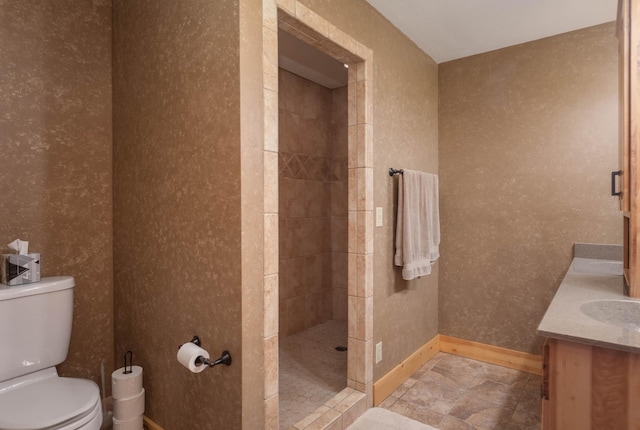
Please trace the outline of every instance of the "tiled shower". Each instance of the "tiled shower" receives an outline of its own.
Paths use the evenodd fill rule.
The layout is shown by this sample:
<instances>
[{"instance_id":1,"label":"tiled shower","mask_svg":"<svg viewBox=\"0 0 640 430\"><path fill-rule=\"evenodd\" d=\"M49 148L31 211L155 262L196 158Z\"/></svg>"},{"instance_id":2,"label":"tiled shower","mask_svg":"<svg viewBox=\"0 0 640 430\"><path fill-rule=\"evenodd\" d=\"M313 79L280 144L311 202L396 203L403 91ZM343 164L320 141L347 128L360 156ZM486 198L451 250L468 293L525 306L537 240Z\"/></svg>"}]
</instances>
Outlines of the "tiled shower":
<instances>
[{"instance_id":1,"label":"tiled shower","mask_svg":"<svg viewBox=\"0 0 640 430\"><path fill-rule=\"evenodd\" d=\"M334 348L347 345L348 178L347 171L347 87L329 89L279 68L279 237L280 245L279 274L280 392L280 425L294 425L297 419L306 416L302 402L308 403L309 413L347 386L346 366L348 353ZM314 380L325 387L293 387L288 384L316 385ZM290 412L296 412L298 417L291 416ZM313 376L305 380L304 374ZM324 358L313 360L311 356Z\"/></svg>"}]
</instances>

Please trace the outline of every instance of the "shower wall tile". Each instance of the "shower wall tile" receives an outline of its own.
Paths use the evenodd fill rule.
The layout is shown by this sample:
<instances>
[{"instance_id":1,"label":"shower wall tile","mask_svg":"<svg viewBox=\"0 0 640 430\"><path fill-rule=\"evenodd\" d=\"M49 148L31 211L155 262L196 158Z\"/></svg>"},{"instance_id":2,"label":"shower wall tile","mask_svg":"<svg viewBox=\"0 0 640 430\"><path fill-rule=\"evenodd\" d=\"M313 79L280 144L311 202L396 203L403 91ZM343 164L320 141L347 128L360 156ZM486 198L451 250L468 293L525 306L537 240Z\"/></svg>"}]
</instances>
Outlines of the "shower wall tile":
<instances>
[{"instance_id":1,"label":"shower wall tile","mask_svg":"<svg viewBox=\"0 0 640 430\"><path fill-rule=\"evenodd\" d=\"M311 327L332 319L333 294L331 289L327 289L317 292L312 292L305 296L305 327Z\"/></svg>"},{"instance_id":2,"label":"shower wall tile","mask_svg":"<svg viewBox=\"0 0 640 430\"><path fill-rule=\"evenodd\" d=\"M356 211L356 252L360 254L366 254L373 253L373 246L372 235L368 234L373 228L373 216L372 211Z\"/></svg>"},{"instance_id":3,"label":"shower wall tile","mask_svg":"<svg viewBox=\"0 0 640 430\"><path fill-rule=\"evenodd\" d=\"M346 102L348 95L348 86L345 86L337 88L331 90L332 106L332 123L338 127L346 127L348 123L347 120L348 110L348 106ZM333 129L334 133L339 130ZM334 150L339 149L339 148L334 147ZM334 153L334 155L340 155L335 153Z\"/></svg>"},{"instance_id":4,"label":"shower wall tile","mask_svg":"<svg viewBox=\"0 0 640 430\"><path fill-rule=\"evenodd\" d=\"M348 194L348 202L347 206L349 211L357 211L359 198L360 196L358 188L358 168L349 168L348 171L348 189L355 191Z\"/></svg>"},{"instance_id":5,"label":"shower wall tile","mask_svg":"<svg viewBox=\"0 0 640 430\"><path fill-rule=\"evenodd\" d=\"M278 213L278 155L276 152L264 151L264 175L263 173L264 181L264 213Z\"/></svg>"},{"instance_id":6,"label":"shower wall tile","mask_svg":"<svg viewBox=\"0 0 640 430\"><path fill-rule=\"evenodd\" d=\"M352 382L356 382L357 367L357 363L360 358L364 355L364 342L356 339L352 337L348 337L348 350L350 354L353 354L353 359L348 360L347 371L347 377L348 381ZM353 388L351 384L349 387Z\"/></svg>"},{"instance_id":7,"label":"shower wall tile","mask_svg":"<svg viewBox=\"0 0 640 430\"><path fill-rule=\"evenodd\" d=\"M264 274L272 274L277 273L278 267L278 256L280 251L278 247L280 241L275 239L279 237L278 214L264 214Z\"/></svg>"},{"instance_id":8,"label":"shower wall tile","mask_svg":"<svg viewBox=\"0 0 640 430\"><path fill-rule=\"evenodd\" d=\"M279 69L279 81L280 85L279 90L280 96L283 101L280 105L279 108L285 111L295 113L299 115L303 114L304 95L303 95L305 80L301 79L295 75L283 69Z\"/></svg>"},{"instance_id":9,"label":"shower wall tile","mask_svg":"<svg viewBox=\"0 0 640 430\"><path fill-rule=\"evenodd\" d=\"M279 302L279 275L276 274L265 277L264 282L265 293L264 296L264 337L270 337L278 334L278 317L277 319Z\"/></svg>"},{"instance_id":10,"label":"shower wall tile","mask_svg":"<svg viewBox=\"0 0 640 430\"><path fill-rule=\"evenodd\" d=\"M306 296L297 296L292 298L284 300L280 300L279 311L279 328L280 330L279 335L285 337L299 332L308 327L305 326L306 318Z\"/></svg>"},{"instance_id":11,"label":"shower wall tile","mask_svg":"<svg viewBox=\"0 0 640 430\"><path fill-rule=\"evenodd\" d=\"M347 194L346 89L342 88L336 93L281 69L279 82L280 150L278 155L280 238L280 301L281 305L280 334L285 336L333 318L335 313L341 312L344 320L346 315L334 290L339 289L346 294L347 211L346 206ZM293 309L294 306L301 306L302 311Z\"/></svg>"},{"instance_id":12,"label":"shower wall tile","mask_svg":"<svg viewBox=\"0 0 640 430\"><path fill-rule=\"evenodd\" d=\"M301 109L302 118L321 122L324 124L329 124L331 120L331 105L332 99L330 90L307 80L303 80L301 93L302 97L302 111ZM331 131L330 127L323 127L313 131L325 136L329 135ZM328 140L322 140L323 151L330 145ZM314 154L310 147L305 147L307 153Z\"/></svg>"},{"instance_id":13,"label":"shower wall tile","mask_svg":"<svg viewBox=\"0 0 640 430\"><path fill-rule=\"evenodd\" d=\"M263 13L263 27L271 30L277 32L278 30L278 9L277 2L273 0L262 1Z\"/></svg>"},{"instance_id":14,"label":"shower wall tile","mask_svg":"<svg viewBox=\"0 0 640 430\"><path fill-rule=\"evenodd\" d=\"M333 296L332 301L332 318L338 320L347 321L348 317L348 292L346 288L334 287L332 291Z\"/></svg>"},{"instance_id":15,"label":"shower wall tile","mask_svg":"<svg viewBox=\"0 0 640 430\"><path fill-rule=\"evenodd\" d=\"M307 25L323 36L329 38L329 22L307 7L300 3L296 3L296 18L306 25Z\"/></svg>"},{"instance_id":16,"label":"shower wall tile","mask_svg":"<svg viewBox=\"0 0 640 430\"><path fill-rule=\"evenodd\" d=\"M265 400L265 412L264 429L275 429L279 427L279 395L273 395Z\"/></svg>"},{"instance_id":17,"label":"shower wall tile","mask_svg":"<svg viewBox=\"0 0 640 430\"><path fill-rule=\"evenodd\" d=\"M278 170L282 177L297 179L303 179L317 181L334 181L343 179L345 175L345 160L341 159L334 159L327 157L311 156L303 154L292 153L281 151L278 158L279 164Z\"/></svg>"},{"instance_id":18,"label":"shower wall tile","mask_svg":"<svg viewBox=\"0 0 640 430\"><path fill-rule=\"evenodd\" d=\"M369 211L373 210L373 172L371 168L356 168L357 198L356 208L360 211Z\"/></svg>"},{"instance_id":19,"label":"shower wall tile","mask_svg":"<svg viewBox=\"0 0 640 430\"><path fill-rule=\"evenodd\" d=\"M330 34L329 39L347 50L346 55L343 61L346 63L350 63L354 64L364 60L371 60L373 52L372 50L361 43L354 37L334 25L330 25Z\"/></svg>"},{"instance_id":20,"label":"shower wall tile","mask_svg":"<svg viewBox=\"0 0 640 430\"><path fill-rule=\"evenodd\" d=\"M280 229L282 232L280 239L281 244L280 255L281 259L294 258L294 257L314 255L330 252L330 242L331 236L330 231L331 223L329 218L291 218L289 219L280 221Z\"/></svg>"},{"instance_id":21,"label":"shower wall tile","mask_svg":"<svg viewBox=\"0 0 640 430\"><path fill-rule=\"evenodd\" d=\"M358 275L357 268L358 260L361 256L356 254L349 251L348 256L347 281L348 296L356 296L357 289L358 285L357 279Z\"/></svg>"},{"instance_id":22,"label":"shower wall tile","mask_svg":"<svg viewBox=\"0 0 640 430\"><path fill-rule=\"evenodd\" d=\"M348 121L347 123L348 115L347 109L348 91L346 86L332 90L332 140L333 138L332 155L333 158L347 158L348 154L348 147L347 143L348 139Z\"/></svg>"},{"instance_id":23,"label":"shower wall tile","mask_svg":"<svg viewBox=\"0 0 640 430\"><path fill-rule=\"evenodd\" d=\"M281 107L285 101L283 91L279 91L280 97L280 107L278 111L280 125L279 128L279 148L281 152L295 153L296 147L296 142L300 140L304 135L299 133L302 128L300 115L293 113ZM287 84L280 79L279 87L282 89ZM280 76L282 73L280 68L280 70Z\"/></svg>"},{"instance_id":24,"label":"shower wall tile","mask_svg":"<svg viewBox=\"0 0 640 430\"><path fill-rule=\"evenodd\" d=\"M280 274L281 278L280 285L281 298L286 299L298 296L302 296L309 292L318 291L330 287L332 281L331 276L331 254L318 254L307 256L280 260Z\"/></svg>"},{"instance_id":25,"label":"shower wall tile","mask_svg":"<svg viewBox=\"0 0 640 430\"><path fill-rule=\"evenodd\" d=\"M303 154L309 157L331 157L331 108L332 98L330 90L314 83L298 77L291 73L280 69L279 86L285 90L280 90L280 97L281 103L279 109L283 125L280 129L280 143L282 151Z\"/></svg>"},{"instance_id":26,"label":"shower wall tile","mask_svg":"<svg viewBox=\"0 0 640 430\"><path fill-rule=\"evenodd\" d=\"M295 16L296 2L296 0L276 0L277 5L288 13L293 16Z\"/></svg>"},{"instance_id":27,"label":"shower wall tile","mask_svg":"<svg viewBox=\"0 0 640 430\"><path fill-rule=\"evenodd\" d=\"M367 97L363 95L371 91L371 81L358 81L355 86L357 95L356 100L357 117L356 118L357 124L372 124L373 120L373 106L371 102L369 102Z\"/></svg>"},{"instance_id":28,"label":"shower wall tile","mask_svg":"<svg viewBox=\"0 0 640 430\"><path fill-rule=\"evenodd\" d=\"M356 317L349 320L348 329L348 335L356 339L363 340L370 340L373 334L371 328L371 320L367 321L367 318L372 318L373 302L373 297L366 297L348 296L348 304L350 315L354 315Z\"/></svg>"},{"instance_id":29,"label":"shower wall tile","mask_svg":"<svg viewBox=\"0 0 640 430\"><path fill-rule=\"evenodd\" d=\"M353 126L358 124L357 109L356 85L349 85L348 88L348 126Z\"/></svg>"},{"instance_id":30,"label":"shower wall tile","mask_svg":"<svg viewBox=\"0 0 640 430\"><path fill-rule=\"evenodd\" d=\"M276 28L269 28L266 26L263 27L263 72L264 88L270 90L277 92L278 90L278 59L277 55L278 51L277 26L276 22ZM264 5L271 3L272 2L263 1L263 9L270 9ZM274 18L273 16L271 17L264 17L263 19L267 21ZM277 14L274 12L275 19L277 20Z\"/></svg>"},{"instance_id":31,"label":"shower wall tile","mask_svg":"<svg viewBox=\"0 0 640 430\"><path fill-rule=\"evenodd\" d=\"M340 181L335 181L331 182L330 187L330 195L331 202L330 215L334 217L348 217L348 208L346 203L348 200L348 184L347 179L345 174L345 179Z\"/></svg>"},{"instance_id":32,"label":"shower wall tile","mask_svg":"<svg viewBox=\"0 0 640 430\"><path fill-rule=\"evenodd\" d=\"M352 338L363 340L363 337L358 334L359 321L357 321L358 309L358 298L354 296L348 296L348 314L353 316L356 318L350 318L348 321L348 336Z\"/></svg>"},{"instance_id":33,"label":"shower wall tile","mask_svg":"<svg viewBox=\"0 0 640 430\"><path fill-rule=\"evenodd\" d=\"M356 124L349 124L347 127L348 142L349 142L347 150L348 156L347 164L348 169L355 169L358 165L357 145L358 127Z\"/></svg>"},{"instance_id":34,"label":"shower wall tile","mask_svg":"<svg viewBox=\"0 0 640 430\"><path fill-rule=\"evenodd\" d=\"M358 212L350 209L348 215L348 251L350 254L360 252L362 252L358 250ZM354 194L353 192L349 194ZM351 182L350 187L351 189Z\"/></svg>"},{"instance_id":35,"label":"shower wall tile","mask_svg":"<svg viewBox=\"0 0 640 430\"><path fill-rule=\"evenodd\" d=\"M373 380L373 352L374 350L373 345L373 341L374 340L370 339L364 342L364 355L360 362L362 366L358 368L358 375L363 374L362 379L356 377L356 382L366 384L370 384Z\"/></svg>"},{"instance_id":36,"label":"shower wall tile","mask_svg":"<svg viewBox=\"0 0 640 430\"><path fill-rule=\"evenodd\" d=\"M265 151L278 152L278 111L277 107L278 97L278 93L273 90L265 88L263 94L265 109L264 121L263 125L264 129L264 147Z\"/></svg>"},{"instance_id":37,"label":"shower wall tile","mask_svg":"<svg viewBox=\"0 0 640 430\"><path fill-rule=\"evenodd\" d=\"M371 124L358 124L356 127L357 138L356 136L356 147L358 165L369 168L373 168L373 147L372 143L373 127Z\"/></svg>"},{"instance_id":38,"label":"shower wall tile","mask_svg":"<svg viewBox=\"0 0 640 430\"><path fill-rule=\"evenodd\" d=\"M349 337L348 340L348 348L355 353L356 360L349 360L348 367L347 378L354 383L360 383L365 384L372 381L372 376L373 366L371 365L367 366L363 364L367 362L371 364L372 350L372 340L365 341Z\"/></svg>"},{"instance_id":39,"label":"shower wall tile","mask_svg":"<svg viewBox=\"0 0 640 430\"><path fill-rule=\"evenodd\" d=\"M317 218L329 216L331 207L328 203L331 197L329 185L323 182L317 181L293 179L280 176L280 186L286 191L282 193L279 204L279 213L282 218Z\"/></svg>"},{"instance_id":40,"label":"shower wall tile","mask_svg":"<svg viewBox=\"0 0 640 430\"><path fill-rule=\"evenodd\" d=\"M355 81L362 81L366 80L371 81L373 80L373 69L372 62L360 62L356 64L356 68Z\"/></svg>"},{"instance_id":41,"label":"shower wall tile","mask_svg":"<svg viewBox=\"0 0 640 430\"><path fill-rule=\"evenodd\" d=\"M330 180L336 182L346 182L348 178L348 162L346 157L340 157L332 156L332 172ZM338 145L342 142L348 142L347 141L347 134L344 134L344 136L341 136L341 140L334 139L334 145ZM343 143L342 146L347 146L346 143Z\"/></svg>"},{"instance_id":42,"label":"shower wall tile","mask_svg":"<svg viewBox=\"0 0 640 430\"><path fill-rule=\"evenodd\" d=\"M265 380L264 382L265 386L264 390L266 399L278 393L278 342L279 336L275 335L264 339L264 354Z\"/></svg>"},{"instance_id":43,"label":"shower wall tile","mask_svg":"<svg viewBox=\"0 0 640 430\"><path fill-rule=\"evenodd\" d=\"M348 251L347 246L348 236L347 238L348 230L348 221L347 217L331 217L331 236L330 251L334 253L345 253Z\"/></svg>"}]
</instances>

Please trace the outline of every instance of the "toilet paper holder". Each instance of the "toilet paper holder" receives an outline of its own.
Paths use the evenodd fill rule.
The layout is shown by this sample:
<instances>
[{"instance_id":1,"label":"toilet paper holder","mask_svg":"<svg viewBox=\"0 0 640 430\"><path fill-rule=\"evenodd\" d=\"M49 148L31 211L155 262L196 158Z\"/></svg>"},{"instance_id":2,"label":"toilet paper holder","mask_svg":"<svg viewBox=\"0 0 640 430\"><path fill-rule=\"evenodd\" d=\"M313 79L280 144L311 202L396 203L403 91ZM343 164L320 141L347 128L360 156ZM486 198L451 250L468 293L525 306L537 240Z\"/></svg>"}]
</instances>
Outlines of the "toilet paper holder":
<instances>
[{"instance_id":1,"label":"toilet paper holder","mask_svg":"<svg viewBox=\"0 0 640 430\"><path fill-rule=\"evenodd\" d=\"M201 365L205 365L211 367L221 364L228 366L232 364L232 359L230 353L226 350L224 350L219 358L215 360L211 360L202 356L198 357L196 360L196 364ZM201 342L198 336L194 335L190 342L200 347L201 347Z\"/></svg>"}]
</instances>

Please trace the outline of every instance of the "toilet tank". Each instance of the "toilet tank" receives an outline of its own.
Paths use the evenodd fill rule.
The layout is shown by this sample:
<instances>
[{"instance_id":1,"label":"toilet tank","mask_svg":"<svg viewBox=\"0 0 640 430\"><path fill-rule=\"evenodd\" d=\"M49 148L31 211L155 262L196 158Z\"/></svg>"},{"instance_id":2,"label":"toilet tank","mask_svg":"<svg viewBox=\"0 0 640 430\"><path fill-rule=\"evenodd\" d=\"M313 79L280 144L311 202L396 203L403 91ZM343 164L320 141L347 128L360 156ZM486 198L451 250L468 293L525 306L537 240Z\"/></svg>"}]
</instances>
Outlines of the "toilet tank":
<instances>
[{"instance_id":1,"label":"toilet tank","mask_svg":"<svg viewBox=\"0 0 640 430\"><path fill-rule=\"evenodd\" d=\"M0 283L0 382L60 364L66 359L70 340L72 323L74 278L67 276L44 278L39 282L8 287Z\"/></svg>"}]
</instances>

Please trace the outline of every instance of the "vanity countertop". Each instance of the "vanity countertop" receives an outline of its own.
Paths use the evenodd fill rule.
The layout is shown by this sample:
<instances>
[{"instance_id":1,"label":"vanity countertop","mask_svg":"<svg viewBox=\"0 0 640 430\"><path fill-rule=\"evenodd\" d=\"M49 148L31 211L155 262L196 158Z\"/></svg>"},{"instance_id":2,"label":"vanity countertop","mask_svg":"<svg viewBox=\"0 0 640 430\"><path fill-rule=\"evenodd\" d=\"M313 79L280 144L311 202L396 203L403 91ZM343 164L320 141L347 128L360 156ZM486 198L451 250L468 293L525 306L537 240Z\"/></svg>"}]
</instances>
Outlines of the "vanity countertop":
<instances>
[{"instance_id":1,"label":"vanity countertop","mask_svg":"<svg viewBox=\"0 0 640 430\"><path fill-rule=\"evenodd\" d=\"M538 334L542 336L636 353L640 353L640 323L632 321L640 321L640 303L636 307L622 302L640 302L640 300L625 296L623 290L622 264L618 261L589 258L574 258L561 284L538 327ZM597 319L586 314L594 315L593 309L599 310L599 301L606 301L606 308L596 313ZM603 322L598 319L608 318L616 320L615 322Z\"/></svg>"}]
</instances>

